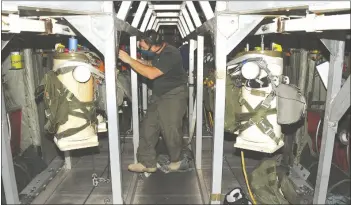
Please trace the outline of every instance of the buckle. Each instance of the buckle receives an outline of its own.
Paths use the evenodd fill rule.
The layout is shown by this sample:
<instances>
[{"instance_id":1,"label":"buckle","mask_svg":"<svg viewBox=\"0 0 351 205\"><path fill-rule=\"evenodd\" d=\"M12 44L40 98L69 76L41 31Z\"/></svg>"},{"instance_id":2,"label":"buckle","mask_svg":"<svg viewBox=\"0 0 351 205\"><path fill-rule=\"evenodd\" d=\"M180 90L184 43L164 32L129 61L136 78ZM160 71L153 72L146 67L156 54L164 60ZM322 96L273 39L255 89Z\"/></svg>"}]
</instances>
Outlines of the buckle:
<instances>
[{"instance_id":1,"label":"buckle","mask_svg":"<svg viewBox=\"0 0 351 205\"><path fill-rule=\"evenodd\" d=\"M275 136L274 132L272 128L267 128L269 129L265 131L265 134L271 137L274 137Z\"/></svg>"}]
</instances>

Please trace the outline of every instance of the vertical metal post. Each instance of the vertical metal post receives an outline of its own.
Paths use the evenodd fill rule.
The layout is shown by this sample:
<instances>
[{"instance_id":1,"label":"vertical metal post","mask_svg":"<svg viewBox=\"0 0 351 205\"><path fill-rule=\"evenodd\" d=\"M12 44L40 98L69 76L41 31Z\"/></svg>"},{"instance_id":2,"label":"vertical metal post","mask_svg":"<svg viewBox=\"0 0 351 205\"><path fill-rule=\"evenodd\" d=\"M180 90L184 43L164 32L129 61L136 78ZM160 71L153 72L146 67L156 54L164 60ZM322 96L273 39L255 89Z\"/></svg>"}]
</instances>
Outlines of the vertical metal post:
<instances>
[{"instance_id":1,"label":"vertical metal post","mask_svg":"<svg viewBox=\"0 0 351 205\"><path fill-rule=\"evenodd\" d=\"M331 107L332 102L339 91L341 87L342 72L343 66L345 45L344 41L322 39L322 41L330 51L330 64L328 77L327 94L325 114L323 125L323 129L321 145L318 167L317 177L316 182L313 204L325 204L328 187L333 151L335 136L337 129L338 125L338 121L329 121L332 112Z\"/></svg>"},{"instance_id":2,"label":"vertical metal post","mask_svg":"<svg viewBox=\"0 0 351 205\"><path fill-rule=\"evenodd\" d=\"M40 146L41 142L39 120L37 105L34 100L35 98L34 94L35 90L34 84L34 79L33 58L33 53L32 49L28 48L24 49L23 48L24 66L24 77L26 82L25 83L25 89L26 95L25 100L27 105L28 117L28 122L30 129L31 136L33 140L33 144L36 146Z\"/></svg>"},{"instance_id":3,"label":"vertical metal post","mask_svg":"<svg viewBox=\"0 0 351 205\"><path fill-rule=\"evenodd\" d=\"M137 157L136 157L138 145L139 145L139 112L138 105L139 107L138 90L138 77L137 73L133 70L131 72L131 79L132 101L132 116L133 132L133 136L134 158L134 162L137 163ZM147 3L146 1L141 1L138 8L135 16L131 25L134 27L137 27L140 21L142 14L143 13ZM137 59L137 40L136 36L131 36L130 39L130 55L133 59Z\"/></svg>"},{"instance_id":4,"label":"vertical metal post","mask_svg":"<svg viewBox=\"0 0 351 205\"><path fill-rule=\"evenodd\" d=\"M148 102L147 97L148 99L148 90L147 85L146 83L142 83L142 107L144 114L146 113ZM146 30L146 26L147 26L149 21L152 14L152 9L149 7L145 15L144 19L140 28L140 31L143 32Z\"/></svg>"},{"instance_id":5,"label":"vertical metal post","mask_svg":"<svg viewBox=\"0 0 351 205\"><path fill-rule=\"evenodd\" d=\"M117 23L115 17L115 11L113 7L113 2L104 2L105 13L106 11L112 15L107 15L105 21L101 23L103 23L107 26L111 26L110 32L106 33L104 52L103 52L105 59L105 71L106 91L107 95L106 96L107 112L109 127L108 132L109 140L110 164L111 172L112 194L112 204L123 204L122 191L121 163L120 143L119 130L117 105L116 82L116 47L118 47L117 33L115 28L117 27Z\"/></svg>"},{"instance_id":6,"label":"vertical metal post","mask_svg":"<svg viewBox=\"0 0 351 205\"><path fill-rule=\"evenodd\" d=\"M190 138L190 132L192 124L192 117L194 106L194 74L193 76L194 68L194 55L195 45L196 41L191 39L189 42L189 72L188 76L189 86L189 113L188 115L189 125L188 134Z\"/></svg>"},{"instance_id":7,"label":"vertical metal post","mask_svg":"<svg viewBox=\"0 0 351 205\"><path fill-rule=\"evenodd\" d=\"M139 130L138 101L138 77L136 72L132 70L131 75L131 80L132 100L132 112L133 132L133 137L134 155L134 159L135 163L137 162L137 158L136 156L137 150L139 143ZM130 54L133 59L137 59L137 54L136 47L137 49L136 40L136 36L131 36L130 39Z\"/></svg>"},{"instance_id":8,"label":"vertical metal post","mask_svg":"<svg viewBox=\"0 0 351 205\"><path fill-rule=\"evenodd\" d=\"M1 89L1 108L2 116L1 127L2 125L1 134L1 148L2 146L1 153L2 153L1 158L1 164L2 178L4 187L4 191L6 199L7 204L20 204L17 188L16 179L15 175L12 155L11 151L10 140L11 139L9 127L8 122L9 124L9 122L7 114L5 107L5 102L4 93Z\"/></svg>"},{"instance_id":9,"label":"vertical metal post","mask_svg":"<svg viewBox=\"0 0 351 205\"><path fill-rule=\"evenodd\" d=\"M65 164L65 169L70 170L71 170L72 166L71 160L70 151L66 151L64 152Z\"/></svg>"},{"instance_id":10,"label":"vertical metal post","mask_svg":"<svg viewBox=\"0 0 351 205\"><path fill-rule=\"evenodd\" d=\"M215 54L216 76L216 89L215 93L214 114L214 134L213 147L212 170L212 179L211 200L211 204L220 204L220 200L222 184L223 153L224 131L225 100L226 78L226 65L227 55L226 51L227 47L227 39L222 33L226 24L222 24L221 19L222 15L218 14L217 13L215 19L217 27L215 30Z\"/></svg>"},{"instance_id":11,"label":"vertical metal post","mask_svg":"<svg viewBox=\"0 0 351 205\"><path fill-rule=\"evenodd\" d=\"M197 87L196 96L196 112L197 116L196 118L197 122L196 123L196 167L197 169L201 169L202 165L202 137L203 111L203 71L204 49L204 36L197 36L197 84L196 89Z\"/></svg>"}]
</instances>

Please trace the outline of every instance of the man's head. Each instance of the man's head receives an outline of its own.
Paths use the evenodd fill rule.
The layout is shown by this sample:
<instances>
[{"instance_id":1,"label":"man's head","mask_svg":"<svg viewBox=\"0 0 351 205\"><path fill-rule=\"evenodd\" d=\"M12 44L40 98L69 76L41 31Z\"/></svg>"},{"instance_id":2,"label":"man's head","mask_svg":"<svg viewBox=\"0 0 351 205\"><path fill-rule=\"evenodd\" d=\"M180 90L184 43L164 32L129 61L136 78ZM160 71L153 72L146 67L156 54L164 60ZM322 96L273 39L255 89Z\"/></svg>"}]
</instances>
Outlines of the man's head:
<instances>
[{"instance_id":1,"label":"man's head","mask_svg":"<svg viewBox=\"0 0 351 205\"><path fill-rule=\"evenodd\" d=\"M141 48L141 53L148 54L146 55L151 56L158 52L162 48L163 42L160 35L154 30L148 30L141 36L139 46L140 50Z\"/></svg>"}]
</instances>

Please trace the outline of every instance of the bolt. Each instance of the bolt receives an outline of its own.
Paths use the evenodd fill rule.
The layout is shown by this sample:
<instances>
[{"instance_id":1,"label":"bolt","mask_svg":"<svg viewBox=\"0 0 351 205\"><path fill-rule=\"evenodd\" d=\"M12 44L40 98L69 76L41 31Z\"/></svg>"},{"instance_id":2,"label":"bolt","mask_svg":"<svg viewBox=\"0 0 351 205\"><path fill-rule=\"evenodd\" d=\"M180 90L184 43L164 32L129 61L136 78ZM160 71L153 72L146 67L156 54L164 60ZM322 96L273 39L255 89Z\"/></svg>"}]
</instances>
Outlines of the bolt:
<instances>
[{"instance_id":1,"label":"bolt","mask_svg":"<svg viewBox=\"0 0 351 205\"><path fill-rule=\"evenodd\" d=\"M236 22L233 20L231 20L231 24L234 24Z\"/></svg>"},{"instance_id":2,"label":"bolt","mask_svg":"<svg viewBox=\"0 0 351 205\"><path fill-rule=\"evenodd\" d=\"M335 127L336 125L336 123L334 122L329 122L329 124L331 127Z\"/></svg>"}]
</instances>

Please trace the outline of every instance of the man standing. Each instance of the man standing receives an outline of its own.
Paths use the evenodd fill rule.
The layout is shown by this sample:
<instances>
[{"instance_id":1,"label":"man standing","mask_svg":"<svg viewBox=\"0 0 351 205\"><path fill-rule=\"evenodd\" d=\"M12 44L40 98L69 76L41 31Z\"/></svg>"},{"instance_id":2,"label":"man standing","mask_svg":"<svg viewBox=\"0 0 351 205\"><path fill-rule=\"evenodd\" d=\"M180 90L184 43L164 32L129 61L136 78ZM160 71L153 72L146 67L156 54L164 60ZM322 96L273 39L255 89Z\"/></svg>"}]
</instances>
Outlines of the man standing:
<instances>
[{"instance_id":1,"label":"man standing","mask_svg":"<svg viewBox=\"0 0 351 205\"><path fill-rule=\"evenodd\" d=\"M148 55L153 58L150 63L140 60L132 59L125 51L119 50L119 57L123 62L127 63L139 74L153 81L153 94L146 114L140 126L140 133L139 146L137 152L138 163L129 165L128 170L135 172L154 172L157 170L156 165L157 164L155 148L160 134L162 134L164 140L170 156L171 163L168 168L171 172L181 169L181 152L183 148L183 142L182 119L186 112L188 95L187 84L187 75L182 65L182 58L178 49L162 41L160 36L155 30L147 30L141 38L139 46L144 55Z\"/></svg>"}]
</instances>

